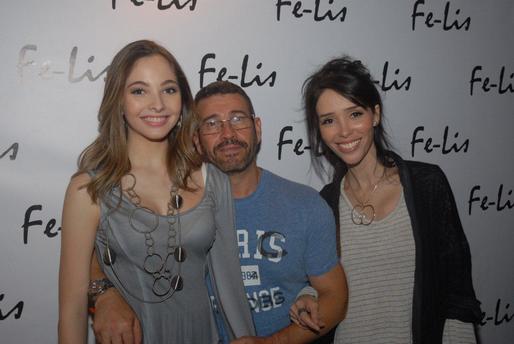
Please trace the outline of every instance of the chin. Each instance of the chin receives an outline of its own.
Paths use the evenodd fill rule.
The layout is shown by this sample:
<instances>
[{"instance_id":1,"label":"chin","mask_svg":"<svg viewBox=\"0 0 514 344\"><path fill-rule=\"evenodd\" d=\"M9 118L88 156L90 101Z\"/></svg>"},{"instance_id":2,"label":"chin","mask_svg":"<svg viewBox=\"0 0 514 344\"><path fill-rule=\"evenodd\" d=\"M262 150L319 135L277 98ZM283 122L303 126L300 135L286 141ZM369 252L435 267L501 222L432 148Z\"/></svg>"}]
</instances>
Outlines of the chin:
<instances>
[{"instance_id":1,"label":"chin","mask_svg":"<svg viewBox=\"0 0 514 344\"><path fill-rule=\"evenodd\" d=\"M165 135L157 135L147 136L147 139L152 142L162 142L168 139L168 135L167 134Z\"/></svg>"},{"instance_id":2,"label":"chin","mask_svg":"<svg viewBox=\"0 0 514 344\"><path fill-rule=\"evenodd\" d=\"M228 174L232 173L236 173L244 171L250 164L250 163L245 160L239 160L221 161L217 160L219 161L215 161L215 163L223 172Z\"/></svg>"},{"instance_id":3,"label":"chin","mask_svg":"<svg viewBox=\"0 0 514 344\"><path fill-rule=\"evenodd\" d=\"M229 163L223 163L219 164L220 169L224 172L227 173L239 172L244 169L244 165L241 163L227 162Z\"/></svg>"},{"instance_id":4,"label":"chin","mask_svg":"<svg viewBox=\"0 0 514 344\"><path fill-rule=\"evenodd\" d=\"M354 166L358 164L363 160L363 156L362 152L358 151L354 151L350 153L342 153L338 151L336 154L346 165L350 166Z\"/></svg>"}]
</instances>

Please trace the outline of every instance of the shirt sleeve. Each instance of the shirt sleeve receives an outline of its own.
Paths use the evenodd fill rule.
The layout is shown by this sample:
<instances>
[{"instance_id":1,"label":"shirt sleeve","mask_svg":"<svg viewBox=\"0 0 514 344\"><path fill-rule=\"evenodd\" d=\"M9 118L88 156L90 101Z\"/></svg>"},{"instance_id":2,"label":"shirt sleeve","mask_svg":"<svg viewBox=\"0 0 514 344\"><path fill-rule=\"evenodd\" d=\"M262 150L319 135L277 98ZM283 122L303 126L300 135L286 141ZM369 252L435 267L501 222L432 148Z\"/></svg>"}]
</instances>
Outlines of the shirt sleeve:
<instances>
[{"instance_id":1,"label":"shirt sleeve","mask_svg":"<svg viewBox=\"0 0 514 344\"><path fill-rule=\"evenodd\" d=\"M466 322L471 322L476 323L480 321L481 317L480 303L476 298L472 282L471 254L468 242L464 233L453 194L447 179L442 170L438 169L440 179L435 186L442 221L440 230L439 243L441 248L439 258L448 282L446 286L445 309L447 319L456 319Z\"/></svg>"},{"instance_id":2,"label":"shirt sleeve","mask_svg":"<svg viewBox=\"0 0 514 344\"><path fill-rule=\"evenodd\" d=\"M457 320L451 319L446 319L443 335L443 344L475 344L477 343L475 334L473 324L469 323L465 323Z\"/></svg>"},{"instance_id":3,"label":"shirt sleeve","mask_svg":"<svg viewBox=\"0 0 514 344\"><path fill-rule=\"evenodd\" d=\"M309 224L306 235L307 240L305 255L304 253L306 270L308 276L319 276L331 270L338 262L336 247L336 228L333 213L324 200L317 194L314 195L312 204L306 212Z\"/></svg>"},{"instance_id":4,"label":"shirt sleeve","mask_svg":"<svg viewBox=\"0 0 514 344\"><path fill-rule=\"evenodd\" d=\"M314 297L316 299L318 299L318 293L316 289L309 285L306 286L300 290L301 291L297 294L296 299L301 298L299 297L304 296L306 295Z\"/></svg>"}]
</instances>

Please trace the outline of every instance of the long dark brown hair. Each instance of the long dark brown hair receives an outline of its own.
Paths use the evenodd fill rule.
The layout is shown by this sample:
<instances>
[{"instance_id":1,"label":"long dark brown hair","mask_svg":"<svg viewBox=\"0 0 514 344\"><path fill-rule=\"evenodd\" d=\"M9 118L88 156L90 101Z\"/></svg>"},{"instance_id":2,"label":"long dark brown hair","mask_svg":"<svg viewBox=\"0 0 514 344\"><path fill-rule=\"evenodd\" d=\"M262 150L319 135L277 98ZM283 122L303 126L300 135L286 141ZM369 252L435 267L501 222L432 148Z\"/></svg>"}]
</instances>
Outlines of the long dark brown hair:
<instances>
[{"instance_id":1,"label":"long dark brown hair","mask_svg":"<svg viewBox=\"0 0 514 344\"><path fill-rule=\"evenodd\" d=\"M333 168L333 180L339 180L347 171L348 167L322 140L319 128L319 118L315 108L322 92L327 89L332 90L356 104L366 109L374 110L376 105L380 105L381 119L374 129L374 142L379 162L385 166L392 166L392 162L387 153L391 148L387 134L384 129L383 106L381 97L368 70L359 60L355 60L347 56L343 56L329 61L307 78L303 85L303 98L308 137L311 149L310 153L313 166L319 176L324 177L327 172L324 168L321 157L325 157Z\"/></svg>"}]
</instances>

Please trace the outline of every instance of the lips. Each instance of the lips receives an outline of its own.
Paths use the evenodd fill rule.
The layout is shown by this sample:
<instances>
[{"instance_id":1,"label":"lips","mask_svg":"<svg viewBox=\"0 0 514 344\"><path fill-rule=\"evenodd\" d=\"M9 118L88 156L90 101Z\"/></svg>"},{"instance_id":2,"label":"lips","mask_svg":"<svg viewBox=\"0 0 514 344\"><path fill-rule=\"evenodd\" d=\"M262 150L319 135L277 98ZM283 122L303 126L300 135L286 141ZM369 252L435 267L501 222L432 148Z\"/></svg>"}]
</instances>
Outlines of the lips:
<instances>
[{"instance_id":1,"label":"lips","mask_svg":"<svg viewBox=\"0 0 514 344\"><path fill-rule=\"evenodd\" d=\"M230 140L226 140L215 146L214 151L215 152L221 152L225 154L233 154L237 152L242 149L246 148L248 146L245 142L237 140L238 139L228 139Z\"/></svg>"},{"instance_id":2,"label":"lips","mask_svg":"<svg viewBox=\"0 0 514 344\"><path fill-rule=\"evenodd\" d=\"M361 140L362 139L356 139L358 140L350 141L351 142L338 143L337 146L338 150L343 153L349 153L355 150L358 146Z\"/></svg>"},{"instance_id":3,"label":"lips","mask_svg":"<svg viewBox=\"0 0 514 344\"><path fill-rule=\"evenodd\" d=\"M139 117L148 125L158 127L164 125L167 121L169 117L170 116L141 116L143 117Z\"/></svg>"}]
</instances>

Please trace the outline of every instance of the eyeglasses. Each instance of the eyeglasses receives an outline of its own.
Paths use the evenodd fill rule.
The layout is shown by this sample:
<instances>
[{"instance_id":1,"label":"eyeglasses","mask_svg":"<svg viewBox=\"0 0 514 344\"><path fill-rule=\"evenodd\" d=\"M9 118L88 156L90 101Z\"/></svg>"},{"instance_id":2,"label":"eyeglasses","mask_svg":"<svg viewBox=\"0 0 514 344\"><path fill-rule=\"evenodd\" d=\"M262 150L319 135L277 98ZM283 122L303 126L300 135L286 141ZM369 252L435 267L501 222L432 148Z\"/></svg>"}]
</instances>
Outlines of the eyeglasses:
<instances>
[{"instance_id":1,"label":"eyeglasses","mask_svg":"<svg viewBox=\"0 0 514 344\"><path fill-rule=\"evenodd\" d=\"M221 132L226 122L228 122L231 128L235 130L240 130L248 128L252 126L253 120L253 115L248 115L244 113L240 112L235 112L237 113L232 113L230 118L223 120L218 119L214 118L208 119L204 121L200 124L199 129L200 134L204 135L217 134Z\"/></svg>"}]
</instances>

